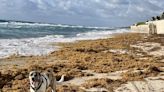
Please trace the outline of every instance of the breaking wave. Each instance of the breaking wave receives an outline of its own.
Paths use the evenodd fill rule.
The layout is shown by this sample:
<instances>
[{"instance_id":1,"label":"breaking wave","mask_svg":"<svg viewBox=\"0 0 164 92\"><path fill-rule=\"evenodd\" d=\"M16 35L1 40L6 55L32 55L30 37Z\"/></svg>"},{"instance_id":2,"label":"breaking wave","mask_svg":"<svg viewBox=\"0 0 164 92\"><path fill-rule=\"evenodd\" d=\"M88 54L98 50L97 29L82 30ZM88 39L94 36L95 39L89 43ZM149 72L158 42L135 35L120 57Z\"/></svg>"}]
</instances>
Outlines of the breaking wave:
<instances>
[{"instance_id":1,"label":"breaking wave","mask_svg":"<svg viewBox=\"0 0 164 92\"><path fill-rule=\"evenodd\" d=\"M50 24L30 23L10 22L0 22L0 58L4 58L8 57L12 55L26 56L30 56L35 55L33 56L47 55L52 52L59 49L60 47L56 45L55 44L55 43L62 42L62 43L67 42L74 42L80 40L92 40L110 37L111 34L116 33L129 32L129 30L127 29L112 29L108 28L88 27L88 28L81 26L77 26L63 25L57 24L59 25ZM34 29L33 27L34 25ZM53 46L52 44L53 42Z\"/></svg>"}]
</instances>

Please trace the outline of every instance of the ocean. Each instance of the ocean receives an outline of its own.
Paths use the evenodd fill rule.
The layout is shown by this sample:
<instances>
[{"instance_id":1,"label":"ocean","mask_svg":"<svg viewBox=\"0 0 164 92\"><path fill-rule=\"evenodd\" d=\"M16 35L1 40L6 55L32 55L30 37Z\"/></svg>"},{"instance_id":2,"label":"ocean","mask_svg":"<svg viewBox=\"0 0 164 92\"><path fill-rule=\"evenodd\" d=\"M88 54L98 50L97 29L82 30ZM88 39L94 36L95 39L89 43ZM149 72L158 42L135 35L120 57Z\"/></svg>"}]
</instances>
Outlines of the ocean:
<instances>
[{"instance_id":1,"label":"ocean","mask_svg":"<svg viewBox=\"0 0 164 92\"><path fill-rule=\"evenodd\" d=\"M124 29L120 28L97 27L90 27L78 26L66 25L56 24L36 23L24 22L4 21L0 21L0 58L4 58L8 57L12 55L29 56L35 55L33 56L47 55L52 52L56 50L60 49L60 47L56 45L57 46L52 45L52 43L54 44L58 42L74 42L80 40L92 40L109 37L111 34L116 33L128 32L129 30L125 28Z\"/></svg>"}]
</instances>

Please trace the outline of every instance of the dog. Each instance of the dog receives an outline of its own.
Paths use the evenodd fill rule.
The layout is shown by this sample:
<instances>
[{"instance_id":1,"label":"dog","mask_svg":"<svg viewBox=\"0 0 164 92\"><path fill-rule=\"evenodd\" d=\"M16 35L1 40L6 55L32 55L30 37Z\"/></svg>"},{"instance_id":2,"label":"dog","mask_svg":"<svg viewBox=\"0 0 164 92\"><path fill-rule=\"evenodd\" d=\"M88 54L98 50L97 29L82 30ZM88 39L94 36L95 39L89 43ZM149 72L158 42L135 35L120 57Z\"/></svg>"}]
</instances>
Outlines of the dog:
<instances>
[{"instance_id":1,"label":"dog","mask_svg":"<svg viewBox=\"0 0 164 92\"><path fill-rule=\"evenodd\" d=\"M37 71L32 71L29 73L30 87L30 92L46 92L47 88L50 87L51 87L52 91L50 92L56 92L56 85L59 84L64 81L64 75L62 75L60 80L58 81L56 81L56 77L54 76L53 75L53 71L50 69L49 68L46 72L42 73L41 73Z\"/></svg>"}]
</instances>

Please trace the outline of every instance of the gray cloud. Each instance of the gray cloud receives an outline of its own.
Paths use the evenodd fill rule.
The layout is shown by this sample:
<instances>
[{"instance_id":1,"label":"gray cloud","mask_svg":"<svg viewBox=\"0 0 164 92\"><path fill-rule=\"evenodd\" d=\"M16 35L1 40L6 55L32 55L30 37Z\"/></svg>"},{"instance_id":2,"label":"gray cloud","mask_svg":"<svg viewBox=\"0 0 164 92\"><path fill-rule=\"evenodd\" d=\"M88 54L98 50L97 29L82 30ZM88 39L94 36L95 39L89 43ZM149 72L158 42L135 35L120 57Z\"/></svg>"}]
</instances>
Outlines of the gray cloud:
<instances>
[{"instance_id":1,"label":"gray cloud","mask_svg":"<svg viewBox=\"0 0 164 92\"><path fill-rule=\"evenodd\" d=\"M144 21L148 19L152 16L157 15L164 11L164 1L162 0L0 0L0 12L1 18L6 19L25 20L32 21L49 22L67 24L94 26L124 26L129 25L138 21Z\"/></svg>"}]
</instances>

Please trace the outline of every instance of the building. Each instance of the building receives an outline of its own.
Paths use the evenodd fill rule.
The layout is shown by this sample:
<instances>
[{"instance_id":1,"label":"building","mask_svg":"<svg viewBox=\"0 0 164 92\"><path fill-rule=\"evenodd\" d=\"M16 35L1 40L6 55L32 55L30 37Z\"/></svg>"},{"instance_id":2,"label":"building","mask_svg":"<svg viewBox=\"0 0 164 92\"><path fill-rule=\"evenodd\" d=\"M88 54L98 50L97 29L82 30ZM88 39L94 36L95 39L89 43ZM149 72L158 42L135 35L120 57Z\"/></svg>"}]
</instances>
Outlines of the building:
<instances>
[{"instance_id":1,"label":"building","mask_svg":"<svg viewBox=\"0 0 164 92\"><path fill-rule=\"evenodd\" d=\"M155 34L164 34L164 20L157 20L153 21L149 21L144 24L139 25L135 25L131 26L131 30L134 32L142 33Z\"/></svg>"}]
</instances>

